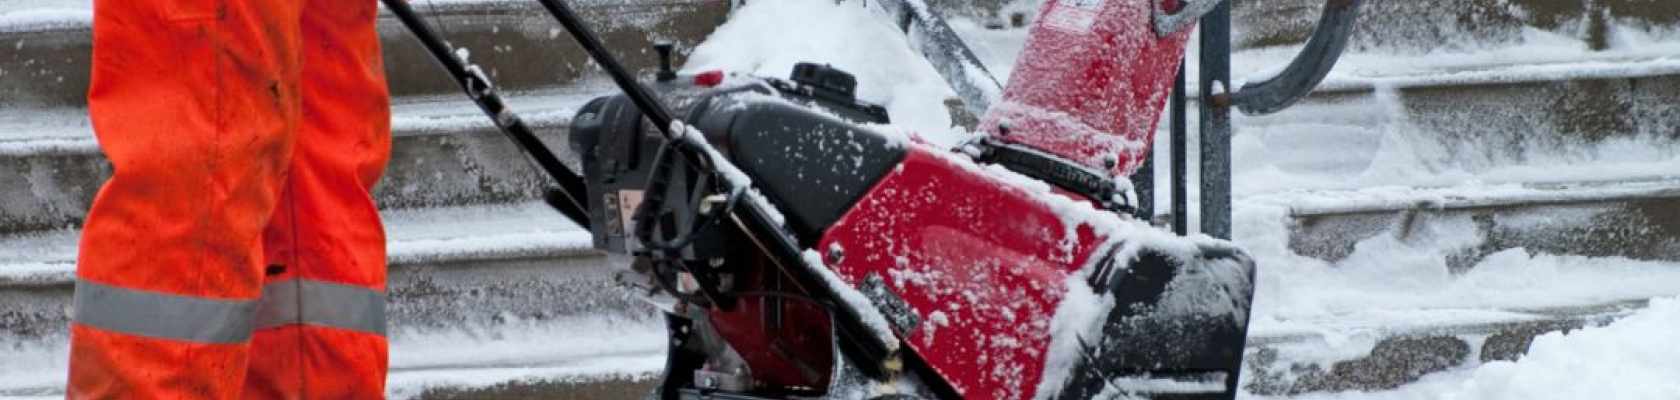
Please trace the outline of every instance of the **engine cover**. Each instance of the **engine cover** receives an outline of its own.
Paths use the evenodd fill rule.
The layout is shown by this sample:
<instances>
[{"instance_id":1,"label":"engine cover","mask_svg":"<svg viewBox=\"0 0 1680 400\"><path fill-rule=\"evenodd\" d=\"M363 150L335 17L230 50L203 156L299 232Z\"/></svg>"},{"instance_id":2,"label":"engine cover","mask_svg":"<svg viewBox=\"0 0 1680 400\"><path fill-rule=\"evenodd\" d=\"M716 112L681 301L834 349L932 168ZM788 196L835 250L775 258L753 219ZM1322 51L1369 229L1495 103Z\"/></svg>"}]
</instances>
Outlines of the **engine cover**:
<instances>
[{"instance_id":1,"label":"engine cover","mask_svg":"<svg viewBox=\"0 0 1680 400\"><path fill-rule=\"evenodd\" d=\"M800 63L790 80L738 76L718 85L700 85L682 79L650 85L676 116L705 132L709 142L754 179L762 191L783 206L791 226L805 244L813 243L822 230L834 221L885 172L903 158L903 146L855 124L863 123L882 124L890 122L883 107L855 100L849 87L850 75L832 68ZM626 95L599 97L583 106L574 119L570 136L572 150L582 158L595 248L628 255L637 248L630 216L644 197L656 155L666 141L660 132L649 124ZM689 185L695 172L680 164L674 172L690 178L672 180L665 198L683 199L697 191ZM696 211L671 201L673 225L691 225Z\"/></svg>"}]
</instances>

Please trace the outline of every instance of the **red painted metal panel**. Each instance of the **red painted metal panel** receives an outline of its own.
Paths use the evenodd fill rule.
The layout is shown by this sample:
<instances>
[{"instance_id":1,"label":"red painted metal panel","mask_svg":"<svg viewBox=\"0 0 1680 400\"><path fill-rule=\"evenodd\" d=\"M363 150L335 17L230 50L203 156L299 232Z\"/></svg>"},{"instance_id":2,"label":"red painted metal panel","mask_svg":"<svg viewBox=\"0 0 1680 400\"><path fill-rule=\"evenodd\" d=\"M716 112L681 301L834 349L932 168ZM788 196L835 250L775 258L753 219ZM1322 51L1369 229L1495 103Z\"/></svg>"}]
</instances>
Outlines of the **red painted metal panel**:
<instances>
[{"instance_id":1,"label":"red painted metal panel","mask_svg":"<svg viewBox=\"0 0 1680 400\"><path fill-rule=\"evenodd\" d=\"M1069 276L1085 264L1101 242L1084 224L1072 227L1037 197L1051 194L1029 189L930 148L915 144L901 167L890 174L824 235L818 249L840 248L844 256L830 268L855 287L872 274L882 277L892 291L902 297L923 320L913 331L901 333L912 348L967 398L1023 398L1032 396L1042 376L1052 321Z\"/></svg>"},{"instance_id":2,"label":"red painted metal panel","mask_svg":"<svg viewBox=\"0 0 1680 400\"><path fill-rule=\"evenodd\" d=\"M999 124L1010 127L1004 140L1034 147L1118 176L1130 176L1148 152L1156 124L1178 70L1191 28L1160 38L1152 30L1151 0L1048 0L1044 6L1005 89L1003 100L994 106L983 119L984 130L1000 135ZM1176 0L1168 8L1179 8Z\"/></svg>"}]
</instances>

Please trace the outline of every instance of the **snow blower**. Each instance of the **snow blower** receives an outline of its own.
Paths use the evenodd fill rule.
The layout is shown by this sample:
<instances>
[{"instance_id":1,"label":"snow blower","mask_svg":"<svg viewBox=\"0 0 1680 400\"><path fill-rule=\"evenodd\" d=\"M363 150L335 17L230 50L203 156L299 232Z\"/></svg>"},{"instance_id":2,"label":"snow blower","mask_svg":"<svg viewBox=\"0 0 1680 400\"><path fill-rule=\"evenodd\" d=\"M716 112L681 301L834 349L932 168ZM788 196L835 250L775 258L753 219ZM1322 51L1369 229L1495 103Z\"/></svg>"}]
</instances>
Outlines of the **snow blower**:
<instances>
[{"instance_id":1,"label":"snow blower","mask_svg":"<svg viewBox=\"0 0 1680 400\"><path fill-rule=\"evenodd\" d=\"M454 53L403 0L383 0L480 107L558 183L547 200L561 212L593 233L596 248L632 259L628 284L644 286L665 312L670 340L665 372L654 399L761 399L784 398L939 399L1233 398L1237 391L1255 268L1245 253L1224 240L1174 235L1130 216L1135 200L1126 178L1142 161L1196 17L1210 8L1211 1L1047 0L1012 80L987 110L979 134L952 150L874 128L891 121L883 107L856 100L854 76L820 64L799 64L787 79L730 75L717 71L682 76L669 69L669 47L658 79L642 83L628 73L563 1L539 0L624 92L587 102L572 121L569 144L581 157L582 173L569 169L506 107L488 79ZM925 15L929 10L917 0L890 2Z\"/></svg>"}]
</instances>

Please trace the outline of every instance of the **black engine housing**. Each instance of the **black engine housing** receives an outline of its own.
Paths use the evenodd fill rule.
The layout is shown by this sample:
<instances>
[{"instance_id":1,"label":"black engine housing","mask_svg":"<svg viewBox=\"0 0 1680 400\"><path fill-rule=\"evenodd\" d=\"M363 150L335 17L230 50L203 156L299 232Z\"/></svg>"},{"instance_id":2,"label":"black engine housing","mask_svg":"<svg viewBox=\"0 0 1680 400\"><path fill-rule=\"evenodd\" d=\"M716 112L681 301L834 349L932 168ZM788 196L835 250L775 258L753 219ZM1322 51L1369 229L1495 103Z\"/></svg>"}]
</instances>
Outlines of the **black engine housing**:
<instances>
[{"instance_id":1,"label":"black engine housing","mask_svg":"<svg viewBox=\"0 0 1680 400\"><path fill-rule=\"evenodd\" d=\"M883 107L859 101L853 97L855 81L849 74L831 67L800 63L790 80L731 76L731 82L713 86L696 85L693 79L679 79L650 85L674 115L705 133L707 141L754 181L754 186L785 212L785 223L803 244L811 244L860 197L905 156L905 146L861 124L885 124L890 121ZM596 98L581 108L574 119L570 136L572 149L582 157L595 248L625 255L639 249L631 216L644 197L657 155L666 140L624 94ZM689 185L706 184L690 166L677 162L665 192L666 223L684 230L696 223L698 199L691 198L707 191Z\"/></svg>"}]
</instances>

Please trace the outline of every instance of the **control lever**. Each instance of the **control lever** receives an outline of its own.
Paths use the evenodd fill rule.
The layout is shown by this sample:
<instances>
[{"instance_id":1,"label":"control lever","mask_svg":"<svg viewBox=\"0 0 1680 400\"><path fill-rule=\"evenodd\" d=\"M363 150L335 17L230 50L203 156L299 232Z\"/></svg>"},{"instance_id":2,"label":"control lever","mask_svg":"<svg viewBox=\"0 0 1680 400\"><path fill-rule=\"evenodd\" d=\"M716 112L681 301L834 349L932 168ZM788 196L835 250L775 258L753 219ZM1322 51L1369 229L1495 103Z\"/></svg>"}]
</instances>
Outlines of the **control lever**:
<instances>
[{"instance_id":1,"label":"control lever","mask_svg":"<svg viewBox=\"0 0 1680 400\"><path fill-rule=\"evenodd\" d=\"M659 57L659 71L656 77L657 81L662 82L669 82L674 80L678 77L672 66L672 53L674 49L674 45L670 43L657 43L653 46Z\"/></svg>"}]
</instances>

